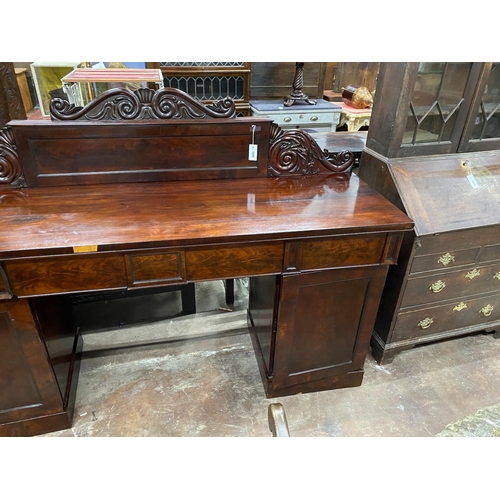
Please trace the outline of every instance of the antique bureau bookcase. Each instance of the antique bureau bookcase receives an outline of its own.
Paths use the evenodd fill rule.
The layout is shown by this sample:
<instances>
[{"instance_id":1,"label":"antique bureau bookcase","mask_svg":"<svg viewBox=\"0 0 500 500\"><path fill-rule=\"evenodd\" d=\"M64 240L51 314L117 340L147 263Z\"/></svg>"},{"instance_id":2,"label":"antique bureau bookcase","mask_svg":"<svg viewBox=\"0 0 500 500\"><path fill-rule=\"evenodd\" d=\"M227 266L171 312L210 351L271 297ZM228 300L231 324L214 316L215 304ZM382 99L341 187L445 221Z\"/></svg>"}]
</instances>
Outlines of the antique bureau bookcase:
<instances>
[{"instance_id":1,"label":"antique bureau bookcase","mask_svg":"<svg viewBox=\"0 0 500 500\"><path fill-rule=\"evenodd\" d=\"M462 63L387 63L381 65L371 123L364 152L361 157L359 176L410 216L415 222L414 232L405 235L398 265L390 270L377 317L371 343L374 357L381 364L391 362L396 353L419 344L479 331L497 332L500 324L500 63Z\"/></svg>"}]
</instances>

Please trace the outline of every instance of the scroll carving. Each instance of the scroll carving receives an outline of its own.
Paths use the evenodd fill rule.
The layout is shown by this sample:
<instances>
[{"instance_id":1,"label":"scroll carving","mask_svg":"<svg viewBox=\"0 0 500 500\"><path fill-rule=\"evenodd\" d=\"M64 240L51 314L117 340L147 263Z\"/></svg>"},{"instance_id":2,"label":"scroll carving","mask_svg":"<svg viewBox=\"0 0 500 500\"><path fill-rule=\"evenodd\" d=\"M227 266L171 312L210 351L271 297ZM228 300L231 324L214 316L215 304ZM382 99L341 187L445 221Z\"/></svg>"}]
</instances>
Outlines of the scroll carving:
<instances>
[{"instance_id":1,"label":"scroll carving","mask_svg":"<svg viewBox=\"0 0 500 500\"><path fill-rule=\"evenodd\" d=\"M26 115L15 73L13 63L9 62L0 62L0 126L4 126L9 121L13 119L26 119Z\"/></svg>"},{"instance_id":2,"label":"scroll carving","mask_svg":"<svg viewBox=\"0 0 500 500\"><path fill-rule=\"evenodd\" d=\"M22 174L22 170L14 139L14 135L12 130L9 126L4 128L0 129L0 186L6 185L12 187L23 187L27 185Z\"/></svg>"},{"instance_id":3,"label":"scroll carving","mask_svg":"<svg viewBox=\"0 0 500 500\"><path fill-rule=\"evenodd\" d=\"M271 126L268 172L270 176L301 175L313 175L322 172L350 172L354 164L354 153L347 151L332 153L327 150L321 150L319 146L310 135L299 129L284 130L274 123Z\"/></svg>"},{"instance_id":4,"label":"scroll carving","mask_svg":"<svg viewBox=\"0 0 500 500\"><path fill-rule=\"evenodd\" d=\"M52 120L130 120L165 119L192 119L215 118L230 118L235 116L236 110L234 101L228 97L209 105L204 105L183 91L173 88L164 88L156 91L149 88L141 88L134 91L122 88L108 90L83 107L77 107L67 101L57 98L53 99L50 104L50 112Z\"/></svg>"}]
</instances>

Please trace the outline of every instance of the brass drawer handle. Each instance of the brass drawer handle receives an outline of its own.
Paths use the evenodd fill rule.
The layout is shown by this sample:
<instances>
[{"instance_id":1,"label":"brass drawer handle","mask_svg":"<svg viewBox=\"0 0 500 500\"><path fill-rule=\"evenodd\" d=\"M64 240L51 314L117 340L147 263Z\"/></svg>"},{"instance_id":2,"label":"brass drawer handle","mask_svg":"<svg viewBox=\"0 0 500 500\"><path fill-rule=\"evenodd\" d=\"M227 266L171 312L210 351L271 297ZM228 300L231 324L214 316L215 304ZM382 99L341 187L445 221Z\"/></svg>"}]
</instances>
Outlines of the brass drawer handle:
<instances>
[{"instance_id":1,"label":"brass drawer handle","mask_svg":"<svg viewBox=\"0 0 500 500\"><path fill-rule=\"evenodd\" d=\"M493 277L493 279L498 279L500 282L500 271L496 273Z\"/></svg>"},{"instance_id":2,"label":"brass drawer handle","mask_svg":"<svg viewBox=\"0 0 500 500\"><path fill-rule=\"evenodd\" d=\"M438 280L438 281L432 284L428 289L435 293L438 293L444 289L446 285L444 281Z\"/></svg>"},{"instance_id":3,"label":"brass drawer handle","mask_svg":"<svg viewBox=\"0 0 500 500\"><path fill-rule=\"evenodd\" d=\"M426 318L420 321L417 326L423 329L425 329L429 328L434 321L432 318L426 317Z\"/></svg>"},{"instance_id":4,"label":"brass drawer handle","mask_svg":"<svg viewBox=\"0 0 500 500\"><path fill-rule=\"evenodd\" d=\"M284 120L284 122L290 122L291 120L291 118L289 117L285 117Z\"/></svg>"},{"instance_id":5,"label":"brass drawer handle","mask_svg":"<svg viewBox=\"0 0 500 500\"><path fill-rule=\"evenodd\" d=\"M478 276L480 276L480 271L476 268L471 271L468 272L465 276L465 278L469 278L471 280Z\"/></svg>"},{"instance_id":6,"label":"brass drawer handle","mask_svg":"<svg viewBox=\"0 0 500 500\"><path fill-rule=\"evenodd\" d=\"M454 261L455 261L455 257L450 254L451 253L446 253L439 258L437 262L443 265L444 266L446 266L450 263Z\"/></svg>"},{"instance_id":7,"label":"brass drawer handle","mask_svg":"<svg viewBox=\"0 0 500 500\"><path fill-rule=\"evenodd\" d=\"M494 307L489 304L488 304L479 311L485 316L490 316L494 309Z\"/></svg>"},{"instance_id":8,"label":"brass drawer handle","mask_svg":"<svg viewBox=\"0 0 500 500\"><path fill-rule=\"evenodd\" d=\"M317 116L313 116L309 119L312 121L317 121L318 119L318 117Z\"/></svg>"},{"instance_id":9,"label":"brass drawer handle","mask_svg":"<svg viewBox=\"0 0 500 500\"><path fill-rule=\"evenodd\" d=\"M466 303L462 302L461 302L453 308L453 311L460 311L467 308L468 307Z\"/></svg>"}]
</instances>

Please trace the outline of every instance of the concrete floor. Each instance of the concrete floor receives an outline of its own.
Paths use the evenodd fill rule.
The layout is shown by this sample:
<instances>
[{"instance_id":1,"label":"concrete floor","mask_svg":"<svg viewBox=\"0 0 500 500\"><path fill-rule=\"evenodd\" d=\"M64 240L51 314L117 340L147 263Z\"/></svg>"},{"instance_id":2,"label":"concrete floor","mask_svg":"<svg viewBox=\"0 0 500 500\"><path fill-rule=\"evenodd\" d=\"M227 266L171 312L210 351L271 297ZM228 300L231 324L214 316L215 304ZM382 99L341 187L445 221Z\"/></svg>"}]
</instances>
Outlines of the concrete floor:
<instances>
[{"instance_id":1,"label":"concrete floor","mask_svg":"<svg viewBox=\"0 0 500 500\"><path fill-rule=\"evenodd\" d=\"M109 330L84 333L84 354L78 388L74 422L71 429L44 435L49 437L62 436L221 436L271 436L267 421L267 407L272 402L281 402L285 408L291 437L386 437L435 436L448 425L480 409L500 402L500 342L490 334L477 334L415 348L397 355L392 364L380 366L368 355L363 383L360 387L277 398L272 400L266 399L246 323L247 290L244 281L238 279L235 284L236 301L233 312L226 311L222 281L196 284L198 314L170 318L147 324L121 325ZM159 299L165 308L165 314L174 314L180 310L180 293L174 291ZM133 316L142 317L129 303L123 308Z\"/></svg>"}]
</instances>

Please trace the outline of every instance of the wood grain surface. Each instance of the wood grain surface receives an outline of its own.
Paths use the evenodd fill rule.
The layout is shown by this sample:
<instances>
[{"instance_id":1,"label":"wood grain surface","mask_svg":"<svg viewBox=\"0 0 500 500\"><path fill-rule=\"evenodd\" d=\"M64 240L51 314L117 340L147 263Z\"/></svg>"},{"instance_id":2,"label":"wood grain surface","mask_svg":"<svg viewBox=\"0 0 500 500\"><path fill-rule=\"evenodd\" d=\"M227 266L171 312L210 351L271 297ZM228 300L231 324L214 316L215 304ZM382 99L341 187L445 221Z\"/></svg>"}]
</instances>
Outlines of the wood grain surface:
<instances>
[{"instance_id":1,"label":"wood grain surface","mask_svg":"<svg viewBox=\"0 0 500 500\"><path fill-rule=\"evenodd\" d=\"M299 178L265 178L232 180L80 186L0 190L0 208L2 215L2 228L0 232L0 258L48 253L72 253L75 246L98 245L98 251L151 246L229 242L301 237L376 229L377 231L407 229L412 227L411 220L370 188L355 175L333 174L329 176L314 176Z\"/></svg>"}]
</instances>

